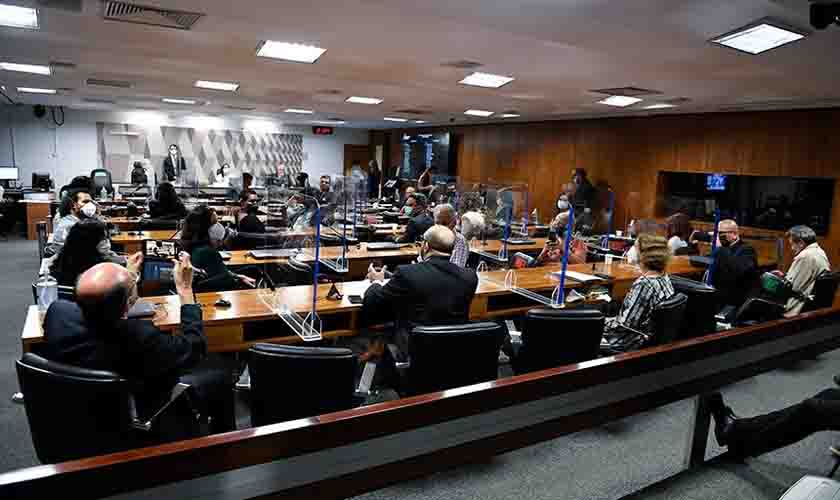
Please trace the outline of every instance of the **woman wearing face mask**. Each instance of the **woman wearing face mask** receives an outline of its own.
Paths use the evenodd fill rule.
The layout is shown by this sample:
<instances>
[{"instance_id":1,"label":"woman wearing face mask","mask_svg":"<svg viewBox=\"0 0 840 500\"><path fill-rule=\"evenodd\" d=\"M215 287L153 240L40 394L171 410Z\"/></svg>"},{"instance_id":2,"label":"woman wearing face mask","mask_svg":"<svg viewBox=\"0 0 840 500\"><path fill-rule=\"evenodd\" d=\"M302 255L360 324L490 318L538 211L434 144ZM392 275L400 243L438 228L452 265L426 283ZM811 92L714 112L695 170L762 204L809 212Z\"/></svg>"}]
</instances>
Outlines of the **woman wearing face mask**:
<instances>
[{"instance_id":1,"label":"woman wearing face mask","mask_svg":"<svg viewBox=\"0 0 840 500\"><path fill-rule=\"evenodd\" d=\"M185 161L181 154L179 146L175 144L171 144L168 149L169 153L163 163L163 171L165 180L172 182L182 175L180 173L187 170Z\"/></svg>"},{"instance_id":2,"label":"woman wearing face mask","mask_svg":"<svg viewBox=\"0 0 840 500\"><path fill-rule=\"evenodd\" d=\"M244 287L252 288L256 286L256 282L253 278L231 272L226 265L218 249L224 242L227 232L218 221L216 213L212 208L201 206L191 212L187 217L181 240L182 246L190 254L193 267L202 271L206 275L196 287L207 291L212 290L217 291L238 289Z\"/></svg>"},{"instance_id":3,"label":"woman wearing face mask","mask_svg":"<svg viewBox=\"0 0 840 500\"><path fill-rule=\"evenodd\" d=\"M61 252L50 267L50 273L57 281L60 286L75 286L77 279L81 274L97 264L110 261L110 242L107 236L107 229L104 223L94 218L86 218L77 223L70 229L65 245ZM139 266L138 259L142 261L142 254L138 252L127 259L126 267L135 274L139 274Z\"/></svg>"}]
</instances>

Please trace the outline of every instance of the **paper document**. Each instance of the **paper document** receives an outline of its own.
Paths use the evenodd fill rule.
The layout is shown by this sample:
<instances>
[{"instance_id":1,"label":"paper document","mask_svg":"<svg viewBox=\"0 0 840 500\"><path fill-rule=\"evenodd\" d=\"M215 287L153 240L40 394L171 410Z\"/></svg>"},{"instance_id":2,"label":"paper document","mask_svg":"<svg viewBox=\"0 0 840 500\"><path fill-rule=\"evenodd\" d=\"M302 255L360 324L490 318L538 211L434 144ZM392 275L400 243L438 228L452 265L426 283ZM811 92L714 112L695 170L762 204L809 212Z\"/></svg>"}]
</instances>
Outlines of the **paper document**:
<instances>
[{"instance_id":1,"label":"paper document","mask_svg":"<svg viewBox=\"0 0 840 500\"><path fill-rule=\"evenodd\" d=\"M585 283L593 281L600 281L603 279L596 276L588 274L572 271L567 271L565 276L579 282ZM562 272L551 272L552 275L559 278Z\"/></svg>"}]
</instances>

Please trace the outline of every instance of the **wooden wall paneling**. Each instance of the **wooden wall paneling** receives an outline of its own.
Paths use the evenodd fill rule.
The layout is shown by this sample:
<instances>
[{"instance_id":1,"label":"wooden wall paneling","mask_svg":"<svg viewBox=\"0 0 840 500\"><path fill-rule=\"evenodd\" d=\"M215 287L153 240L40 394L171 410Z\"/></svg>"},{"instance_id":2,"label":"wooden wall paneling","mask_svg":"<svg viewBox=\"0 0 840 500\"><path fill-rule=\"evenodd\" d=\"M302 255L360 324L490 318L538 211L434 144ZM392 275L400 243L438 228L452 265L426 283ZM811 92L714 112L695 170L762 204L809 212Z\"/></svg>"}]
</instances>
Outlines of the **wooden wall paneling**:
<instances>
[{"instance_id":1,"label":"wooden wall paneling","mask_svg":"<svg viewBox=\"0 0 840 500\"><path fill-rule=\"evenodd\" d=\"M746 175L761 175L776 176L781 175L782 167L786 163L788 129L790 125L787 121L790 115L786 113L784 119L780 120L767 112L750 114L751 125L745 135L747 146L743 150L742 164L740 173ZM734 119L737 115L726 118Z\"/></svg>"},{"instance_id":2,"label":"wooden wall paneling","mask_svg":"<svg viewBox=\"0 0 840 500\"><path fill-rule=\"evenodd\" d=\"M684 120L675 120L674 124L678 134L676 146L677 148L677 170L687 172L698 172L707 171L705 133L708 119L703 115L687 115Z\"/></svg>"},{"instance_id":3,"label":"wooden wall paneling","mask_svg":"<svg viewBox=\"0 0 840 500\"><path fill-rule=\"evenodd\" d=\"M729 174L737 174L742 172L745 151L749 149L749 143L748 139L752 125L752 119L747 115L740 114L731 116L724 115L712 117L704 131L705 154L706 158L705 169L714 172Z\"/></svg>"}]
</instances>

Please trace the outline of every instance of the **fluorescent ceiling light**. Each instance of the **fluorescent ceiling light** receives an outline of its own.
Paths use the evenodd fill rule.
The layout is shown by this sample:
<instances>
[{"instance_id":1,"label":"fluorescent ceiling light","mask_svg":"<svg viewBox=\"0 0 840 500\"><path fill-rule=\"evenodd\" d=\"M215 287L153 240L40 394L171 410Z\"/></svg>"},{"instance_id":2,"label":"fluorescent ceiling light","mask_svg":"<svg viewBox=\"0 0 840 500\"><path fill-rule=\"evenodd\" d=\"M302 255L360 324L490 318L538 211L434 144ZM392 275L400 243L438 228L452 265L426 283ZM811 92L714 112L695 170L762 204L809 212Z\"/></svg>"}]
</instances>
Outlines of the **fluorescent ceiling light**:
<instances>
[{"instance_id":1,"label":"fluorescent ceiling light","mask_svg":"<svg viewBox=\"0 0 840 500\"><path fill-rule=\"evenodd\" d=\"M649 110L662 109L673 108L677 106L673 104L663 103L656 103L658 104L647 105L649 106L644 106L643 109Z\"/></svg>"},{"instance_id":2,"label":"fluorescent ceiling light","mask_svg":"<svg viewBox=\"0 0 840 500\"><path fill-rule=\"evenodd\" d=\"M639 102L643 100L635 97L623 96L611 96L597 102L600 104L602 104L619 107L626 107Z\"/></svg>"},{"instance_id":3,"label":"fluorescent ceiling light","mask_svg":"<svg viewBox=\"0 0 840 500\"><path fill-rule=\"evenodd\" d=\"M226 82L206 81L200 80L195 82L194 86L200 88L214 90L236 92L240 86L239 83Z\"/></svg>"},{"instance_id":4,"label":"fluorescent ceiling light","mask_svg":"<svg viewBox=\"0 0 840 500\"><path fill-rule=\"evenodd\" d=\"M766 51L804 38L804 34L795 32L788 29L773 25L763 21L761 24L740 28L738 30L711 40L712 42L755 55Z\"/></svg>"},{"instance_id":5,"label":"fluorescent ceiling light","mask_svg":"<svg viewBox=\"0 0 840 500\"><path fill-rule=\"evenodd\" d=\"M320 120L318 121L313 121L310 123L324 125L330 126L328 125L339 125L344 124L347 122L343 120Z\"/></svg>"},{"instance_id":6,"label":"fluorescent ceiling light","mask_svg":"<svg viewBox=\"0 0 840 500\"><path fill-rule=\"evenodd\" d=\"M514 78L506 76L478 72L474 72L459 82L461 84L489 88L499 88L513 81Z\"/></svg>"},{"instance_id":7,"label":"fluorescent ceiling light","mask_svg":"<svg viewBox=\"0 0 840 500\"><path fill-rule=\"evenodd\" d=\"M37 65L23 64L4 62L0 62L0 68L7 71L22 72L43 75L51 75L51 70L50 66L44 65Z\"/></svg>"},{"instance_id":8,"label":"fluorescent ceiling light","mask_svg":"<svg viewBox=\"0 0 840 500\"><path fill-rule=\"evenodd\" d=\"M344 101L350 103L376 105L383 102L383 99L367 97L352 96Z\"/></svg>"},{"instance_id":9,"label":"fluorescent ceiling light","mask_svg":"<svg viewBox=\"0 0 840 500\"><path fill-rule=\"evenodd\" d=\"M47 94L56 94L57 90L53 89L33 88L25 87L17 87L17 91L21 93Z\"/></svg>"},{"instance_id":10,"label":"fluorescent ceiling light","mask_svg":"<svg viewBox=\"0 0 840 500\"><path fill-rule=\"evenodd\" d=\"M284 110L285 113L302 114L313 114L314 112L315 111L303 109L289 108Z\"/></svg>"},{"instance_id":11,"label":"fluorescent ceiling light","mask_svg":"<svg viewBox=\"0 0 840 500\"><path fill-rule=\"evenodd\" d=\"M163 98L162 101L166 103L175 104L193 105L196 104L196 100L185 99L167 98Z\"/></svg>"},{"instance_id":12,"label":"fluorescent ceiling light","mask_svg":"<svg viewBox=\"0 0 840 500\"><path fill-rule=\"evenodd\" d=\"M424 124L428 122L424 120L423 120L414 120L413 123L418 124Z\"/></svg>"},{"instance_id":13,"label":"fluorescent ceiling light","mask_svg":"<svg viewBox=\"0 0 840 500\"><path fill-rule=\"evenodd\" d=\"M36 9L32 8L10 5L0 4L0 25L18 28L35 29L39 29L38 17Z\"/></svg>"},{"instance_id":14,"label":"fluorescent ceiling light","mask_svg":"<svg viewBox=\"0 0 840 500\"><path fill-rule=\"evenodd\" d=\"M483 117L488 117L492 116L495 112L490 111L471 109L469 109L464 112L465 115Z\"/></svg>"},{"instance_id":15,"label":"fluorescent ceiling light","mask_svg":"<svg viewBox=\"0 0 840 500\"><path fill-rule=\"evenodd\" d=\"M257 56L286 60L296 62L313 63L318 60L321 55L327 51L325 49L318 47L294 43L290 43L267 40L262 43L257 51Z\"/></svg>"},{"instance_id":16,"label":"fluorescent ceiling light","mask_svg":"<svg viewBox=\"0 0 840 500\"><path fill-rule=\"evenodd\" d=\"M499 116L501 118L517 118L521 116L520 114L516 113L505 113Z\"/></svg>"},{"instance_id":17,"label":"fluorescent ceiling light","mask_svg":"<svg viewBox=\"0 0 840 500\"><path fill-rule=\"evenodd\" d=\"M383 119L384 121L399 122L406 122L409 120L402 118L388 117L384 117Z\"/></svg>"}]
</instances>

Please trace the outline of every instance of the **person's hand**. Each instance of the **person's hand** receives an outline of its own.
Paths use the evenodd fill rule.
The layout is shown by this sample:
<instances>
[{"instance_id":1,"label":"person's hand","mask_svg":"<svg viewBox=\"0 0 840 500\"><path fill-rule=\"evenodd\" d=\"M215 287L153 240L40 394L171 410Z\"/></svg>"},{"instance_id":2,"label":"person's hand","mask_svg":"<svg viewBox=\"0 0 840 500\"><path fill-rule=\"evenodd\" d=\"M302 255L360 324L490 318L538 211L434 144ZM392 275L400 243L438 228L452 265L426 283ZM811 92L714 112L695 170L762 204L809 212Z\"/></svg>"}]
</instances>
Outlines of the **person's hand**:
<instances>
[{"instance_id":1,"label":"person's hand","mask_svg":"<svg viewBox=\"0 0 840 500\"><path fill-rule=\"evenodd\" d=\"M193 269L189 254L185 252L181 252L176 262L173 272L173 277L176 289L181 299L181 304L193 304L194 300L192 288L193 284Z\"/></svg>"},{"instance_id":2,"label":"person's hand","mask_svg":"<svg viewBox=\"0 0 840 500\"><path fill-rule=\"evenodd\" d=\"M250 277L243 275L239 274L241 275L236 275L239 280L244 284L252 288L256 288L256 280Z\"/></svg>"},{"instance_id":3,"label":"person's hand","mask_svg":"<svg viewBox=\"0 0 840 500\"><path fill-rule=\"evenodd\" d=\"M130 255L126 258L126 269L130 272L139 277L141 268L143 261L143 256L142 252L138 252Z\"/></svg>"},{"instance_id":4,"label":"person's hand","mask_svg":"<svg viewBox=\"0 0 840 500\"><path fill-rule=\"evenodd\" d=\"M387 271L387 266L383 266L381 270L377 271L373 266L373 264L370 264L368 270L366 278L371 281L381 281L385 279L385 275Z\"/></svg>"}]
</instances>

